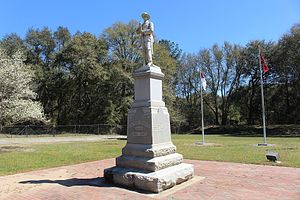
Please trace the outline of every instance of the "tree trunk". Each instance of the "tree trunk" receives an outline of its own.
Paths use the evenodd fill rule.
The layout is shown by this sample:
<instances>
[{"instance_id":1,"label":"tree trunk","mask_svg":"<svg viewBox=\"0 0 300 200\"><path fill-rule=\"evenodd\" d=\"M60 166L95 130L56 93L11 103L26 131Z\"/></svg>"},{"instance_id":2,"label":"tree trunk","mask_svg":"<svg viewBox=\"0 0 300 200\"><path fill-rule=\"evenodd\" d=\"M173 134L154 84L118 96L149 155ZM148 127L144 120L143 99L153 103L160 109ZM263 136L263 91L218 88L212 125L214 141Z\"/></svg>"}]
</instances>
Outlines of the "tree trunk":
<instances>
[{"instance_id":1,"label":"tree trunk","mask_svg":"<svg viewBox=\"0 0 300 200\"><path fill-rule=\"evenodd\" d=\"M223 125L227 125L228 117L228 110L225 108L222 112L222 119L221 124Z\"/></svg>"},{"instance_id":2,"label":"tree trunk","mask_svg":"<svg viewBox=\"0 0 300 200\"><path fill-rule=\"evenodd\" d=\"M219 121L218 114L219 113L218 108L217 99L216 97L214 101L215 107L215 113L214 111L215 117L215 124L218 125L219 125Z\"/></svg>"},{"instance_id":3,"label":"tree trunk","mask_svg":"<svg viewBox=\"0 0 300 200\"><path fill-rule=\"evenodd\" d=\"M215 109L217 110L214 112L215 116L215 124L218 125L219 125L218 111L219 113L217 106Z\"/></svg>"},{"instance_id":4,"label":"tree trunk","mask_svg":"<svg viewBox=\"0 0 300 200\"><path fill-rule=\"evenodd\" d=\"M253 99L251 95L249 104L248 109L248 121L247 119L248 125L253 125Z\"/></svg>"},{"instance_id":5,"label":"tree trunk","mask_svg":"<svg viewBox=\"0 0 300 200\"><path fill-rule=\"evenodd\" d=\"M224 98L222 106L222 116L221 121L222 119L221 124L223 125L227 125L228 119L229 108L230 104L227 102L231 99L227 99L225 100Z\"/></svg>"},{"instance_id":6,"label":"tree trunk","mask_svg":"<svg viewBox=\"0 0 300 200\"><path fill-rule=\"evenodd\" d=\"M285 86L286 96L285 94L286 99L285 97L286 105L286 110L285 117L286 115L285 120L287 124L290 120L289 114L290 112L290 107L289 94L289 90L288 92L289 87L288 82L288 78L286 74Z\"/></svg>"},{"instance_id":7,"label":"tree trunk","mask_svg":"<svg viewBox=\"0 0 300 200\"><path fill-rule=\"evenodd\" d=\"M247 120L249 125L253 125L254 124L253 115L254 106L253 105L253 101L255 94L255 88L254 84L255 85L253 80L251 80L251 92L249 100L248 113L248 120Z\"/></svg>"}]
</instances>

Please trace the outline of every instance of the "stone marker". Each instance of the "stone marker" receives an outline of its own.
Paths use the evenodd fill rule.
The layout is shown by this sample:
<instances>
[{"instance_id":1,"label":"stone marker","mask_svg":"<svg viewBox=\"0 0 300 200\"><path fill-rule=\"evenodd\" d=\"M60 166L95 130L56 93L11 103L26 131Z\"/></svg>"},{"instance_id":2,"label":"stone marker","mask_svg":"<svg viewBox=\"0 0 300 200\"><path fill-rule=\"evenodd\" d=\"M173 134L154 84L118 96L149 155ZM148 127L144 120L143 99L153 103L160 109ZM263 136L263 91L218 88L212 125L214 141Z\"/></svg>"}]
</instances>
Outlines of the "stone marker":
<instances>
[{"instance_id":1,"label":"stone marker","mask_svg":"<svg viewBox=\"0 0 300 200\"><path fill-rule=\"evenodd\" d=\"M154 65L152 61L153 45L152 41L154 28L153 23L149 21L151 16L147 13L142 13L144 23L139 26L137 33L141 34L142 40L142 46L145 58L144 62L144 66L134 71L133 76L135 80L134 89L134 102L128 113L127 140L127 144L122 150L122 155L116 158L116 166L104 170L104 176L106 181L118 184L125 186L157 193L172 187L194 177L194 165L182 163L183 158L181 154L176 153L176 148L171 141L170 122L168 111L162 99L162 80L164 75L161 71L160 67Z\"/></svg>"},{"instance_id":2,"label":"stone marker","mask_svg":"<svg viewBox=\"0 0 300 200\"><path fill-rule=\"evenodd\" d=\"M279 160L279 153L273 152L269 152L266 154L266 158L271 161L275 162Z\"/></svg>"}]
</instances>

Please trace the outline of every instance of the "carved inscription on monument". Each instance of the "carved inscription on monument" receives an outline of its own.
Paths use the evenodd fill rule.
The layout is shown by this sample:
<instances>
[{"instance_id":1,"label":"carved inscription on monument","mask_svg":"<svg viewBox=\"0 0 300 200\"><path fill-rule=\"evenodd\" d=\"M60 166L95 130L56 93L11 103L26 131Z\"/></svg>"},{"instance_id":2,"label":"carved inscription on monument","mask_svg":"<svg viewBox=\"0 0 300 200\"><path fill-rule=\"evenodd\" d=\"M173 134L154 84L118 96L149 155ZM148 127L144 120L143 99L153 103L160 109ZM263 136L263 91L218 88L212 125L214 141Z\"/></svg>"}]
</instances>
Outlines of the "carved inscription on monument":
<instances>
[{"instance_id":1,"label":"carved inscription on monument","mask_svg":"<svg viewBox=\"0 0 300 200\"><path fill-rule=\"evenodd\" d=\"M134 121L129 124L130 135L131 134L132 136L136 136L138 137L142 136L146 136L149 131L149 124L143 121Z\"/></svg>"},{"instance_id":2,"label":"carved inscription on monument","mask_svg":"<svg viewBox=\"0 0 300 200\"><path fill-rule=\"evenodd\" d=\"M128 134L135 137L143 137L147 136L150 132L150 124L151 126L149 119L150 121L150 113L146 111L142 108L135 108L130 111L133 113L129 113L128 120L129 120L128 127Z\"/></svg>"}]
</instances>

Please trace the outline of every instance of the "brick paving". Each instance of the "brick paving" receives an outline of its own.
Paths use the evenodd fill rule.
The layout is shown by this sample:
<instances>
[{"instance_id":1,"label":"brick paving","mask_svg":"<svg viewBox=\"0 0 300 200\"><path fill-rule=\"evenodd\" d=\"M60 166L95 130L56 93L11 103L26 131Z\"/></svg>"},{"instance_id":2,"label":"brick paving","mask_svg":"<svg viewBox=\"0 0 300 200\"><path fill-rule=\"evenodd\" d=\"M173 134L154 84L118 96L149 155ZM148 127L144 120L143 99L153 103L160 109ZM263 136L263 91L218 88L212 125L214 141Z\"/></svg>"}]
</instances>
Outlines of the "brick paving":
<instances>
[{"instance_id":1,"label":"brick paving","mask_svg":"<svg viewBox=\"0 0 300 200\"><path fill-rule=\"evenodd\" d=\"M140 192L117 187L112 185L105 184L102 177L104 168L114 166L114 159L108 159L99 161L85 163L42 170L6 176L0 176L0 199L19 200L48 200L80 199L85 200L101 199L106 200L139 200L154 199L177 200L198 200L202 199L221 200L247 199L256 200L262 199L283 200L300 200L300 168L294 168L256 165L209 161L184 160L187 163L195 164L195 179L159 194L147 194Z\"/></svg>"}]
</instances>

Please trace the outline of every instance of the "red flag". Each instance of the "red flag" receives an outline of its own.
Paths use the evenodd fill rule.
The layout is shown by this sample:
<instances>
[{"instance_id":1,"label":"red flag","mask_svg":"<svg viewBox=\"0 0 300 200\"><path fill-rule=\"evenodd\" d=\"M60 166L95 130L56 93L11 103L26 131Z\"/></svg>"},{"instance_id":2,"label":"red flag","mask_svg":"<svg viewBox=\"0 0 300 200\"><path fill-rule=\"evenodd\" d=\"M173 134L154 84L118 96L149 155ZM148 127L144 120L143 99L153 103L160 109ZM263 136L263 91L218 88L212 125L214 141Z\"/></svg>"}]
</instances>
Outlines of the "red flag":
<instances>
[{"instance_id":1,"label":"red flag","mask_svg":"<svg viewBox=\"0 0 300 200\"><path fill-rule=\"evenodd\" d=\"M266 73L270 70L269 69L267 65L263 56L262 51L261 51L260 55L261 65L263 68L264 73Z\"/></svg>"}]
</instances>

